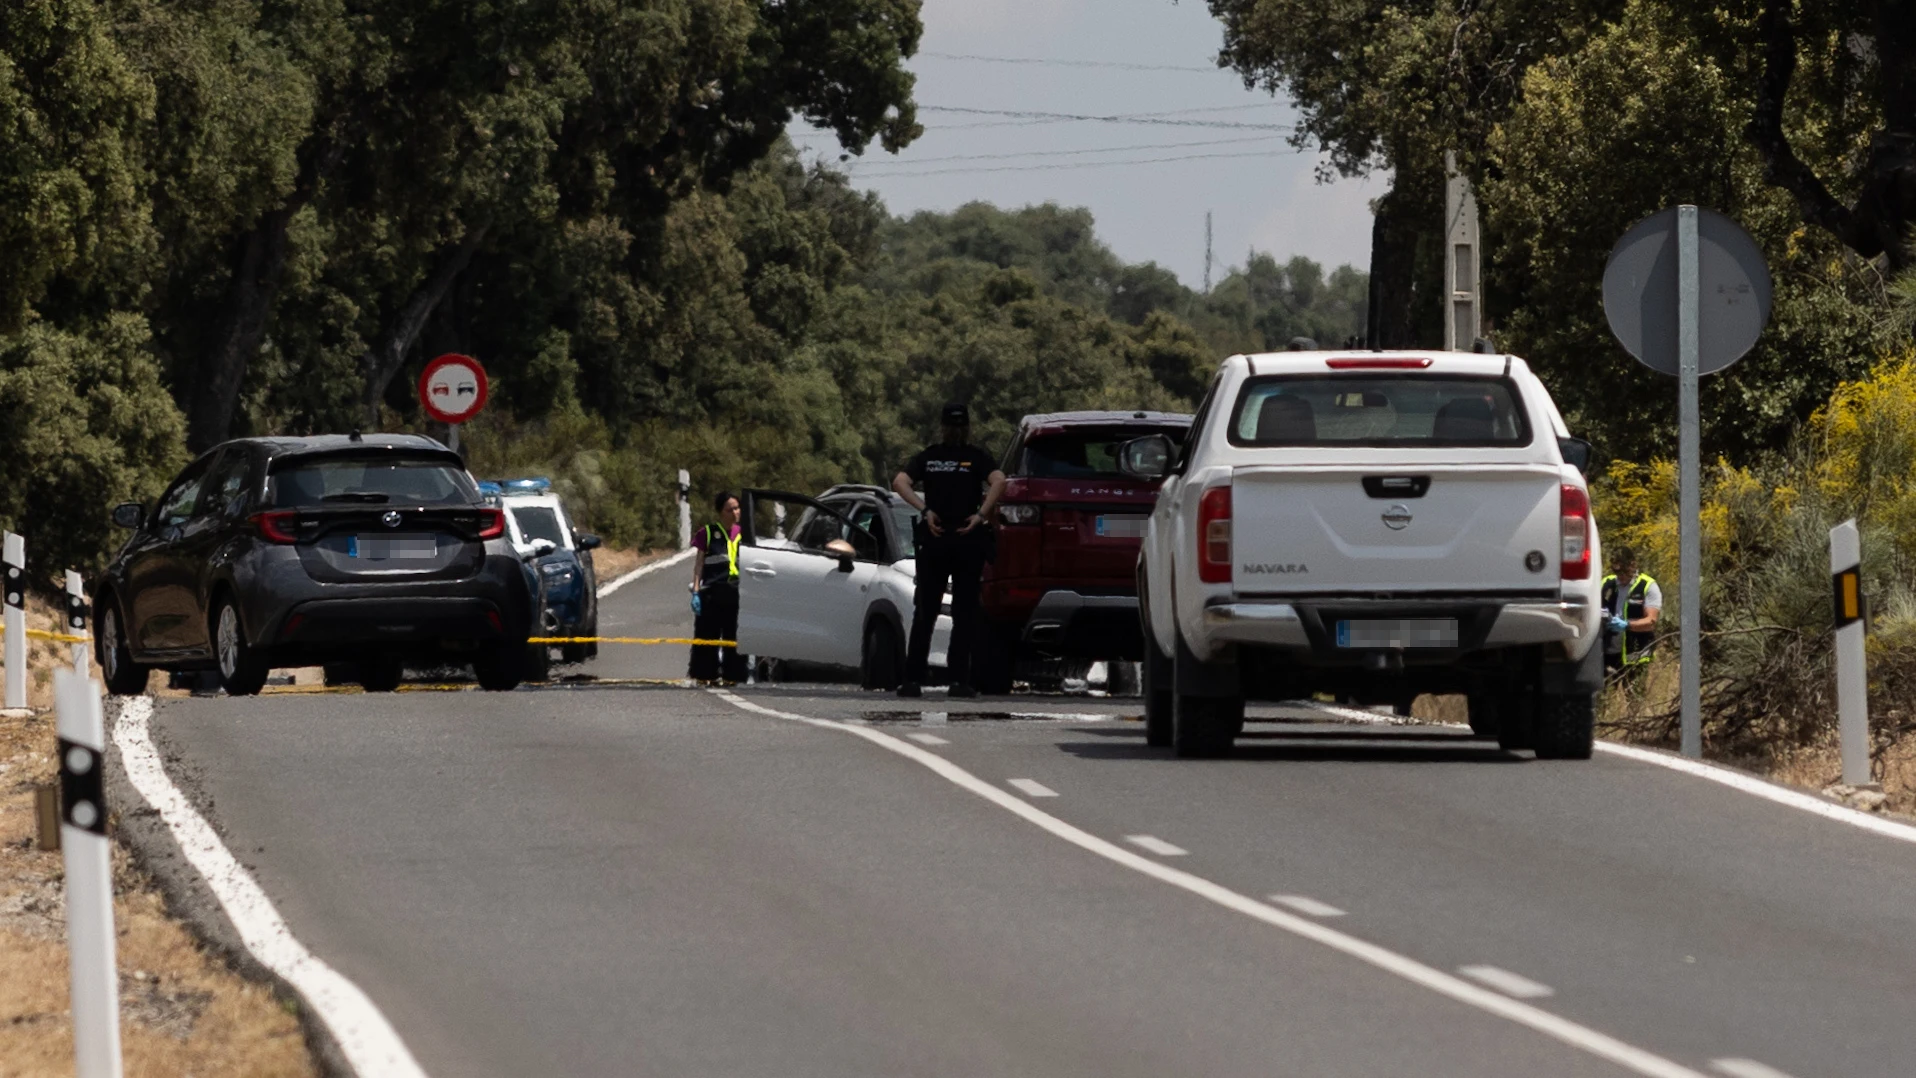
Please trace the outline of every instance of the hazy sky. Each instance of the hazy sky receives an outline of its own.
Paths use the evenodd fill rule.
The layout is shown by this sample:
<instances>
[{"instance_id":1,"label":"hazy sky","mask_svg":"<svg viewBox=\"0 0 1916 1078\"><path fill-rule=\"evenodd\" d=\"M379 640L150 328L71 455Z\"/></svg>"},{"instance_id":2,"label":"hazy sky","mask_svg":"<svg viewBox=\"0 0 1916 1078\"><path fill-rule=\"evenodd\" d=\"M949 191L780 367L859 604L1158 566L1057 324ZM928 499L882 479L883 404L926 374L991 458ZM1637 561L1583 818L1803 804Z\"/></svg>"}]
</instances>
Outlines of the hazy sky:
<instances>
[{"instance_id":1,"label":"hazy sky","mask_svg":"<svg viewBox=\"0 0 1916 1078\"><path fill-rule=\"evenodd\" d=\"M1371 218L1367 203L1387 186L1382 177L1323 185L1314 182L1316 155L1291 150L1284 137L1295 113L1287 102L1245 88L1234 74L1213 69L1222 29L1200 0L924 0L921 53L910 62L926 134L896 158L877 147L845 164L859 186L876 190L893 213L951 209L974 199L1009 207L1052 201L1093 211L1100 236L1127 261L1157 261L1195 288L1204 278L1204 213L1214 213L1215 278L1244 261L1247 249L1308 256L1331 267L1344 263L1367 267ZM947 110L986 110L1100 116L1154 114L1155 123L1074 121ZM800 123L792 134L809 155L840 153L833 136ZM955 57L1035 58L1049 63L1001 63ZM1179 68L1149 70L1088 64Z\"/></svg>"}]
</instances>

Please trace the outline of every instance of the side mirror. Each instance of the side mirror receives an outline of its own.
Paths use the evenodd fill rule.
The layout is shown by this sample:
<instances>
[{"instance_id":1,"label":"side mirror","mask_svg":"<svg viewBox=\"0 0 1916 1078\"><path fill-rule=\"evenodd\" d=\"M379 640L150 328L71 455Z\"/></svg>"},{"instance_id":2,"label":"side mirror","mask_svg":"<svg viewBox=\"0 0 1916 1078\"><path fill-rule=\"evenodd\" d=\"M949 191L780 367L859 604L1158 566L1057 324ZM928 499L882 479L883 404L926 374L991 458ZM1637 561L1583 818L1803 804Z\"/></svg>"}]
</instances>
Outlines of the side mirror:
<instances>
[{"instance_id":1,"label":"side mirror","mask_svg":"<svg viewBox=\"0 0 1916 1078\"><path fill-rule=\"evenodd\" d=\"M557 545L549 539L536 539L530 545L532 556L537 557L543 557L550 554L557 549Z\"/></svg>"},{"instance_id":2,"label":"side mirror","mask_svg":"<svg viewBox=\"0 0 1916 1078\"><path fill-rule=\"evenodd\" d=\"M1160 434L1152 434L1129 440L1120 446L1118 457L1120 471L1129 476L1142 479L1157 480L1164 478L1169 472L1175 448L1167 436Z\"/></svg>"},{"instance_id":3,"label":"side mirror","mask_svg":"<svg viewBox=\"0 0 1916 1078\"><path fill-rule=\"evenodd\" d=\"M837 557L838 561L837 571L843 573L849 573L853 571L855 563L856 549L851 543L843 539L834 539L827 542L823 548L825 553Z\"/></svg>"},{"instance_id":4,"label":"side mirror","mask_svg":"<svg viewBox=\"0 0 1916 1078\"><path fill-rule=\"evenodd\" d=\"M1593 450L1592 444L1580 437L1558 438L1560 452L1565 462L1573 466L1581 473L1587 473Z\"/></svg>"},{"instance_id":5,"label":"side mirror","mask_svg":"<svg viewBox=\"0 0 1916 1078\"><path fill-rule=\"evenodd\" d=\"M116 526L131 529L138 529L145 518L145 510L143 504L136 502L128 502L116 506L112 512L111 519Z\"/></svg>"},{"instance_id":6,"label":"side mirror","mask_svg":"<svg viewBox=\"0 0 1916 1078\"><path fill-rule=\"evenodd\" d=\"M602 546L602 540L599 535L588 533L578 533L576 537L578 549L585 551L595 550Z\"/></svg>"}]
</instances>

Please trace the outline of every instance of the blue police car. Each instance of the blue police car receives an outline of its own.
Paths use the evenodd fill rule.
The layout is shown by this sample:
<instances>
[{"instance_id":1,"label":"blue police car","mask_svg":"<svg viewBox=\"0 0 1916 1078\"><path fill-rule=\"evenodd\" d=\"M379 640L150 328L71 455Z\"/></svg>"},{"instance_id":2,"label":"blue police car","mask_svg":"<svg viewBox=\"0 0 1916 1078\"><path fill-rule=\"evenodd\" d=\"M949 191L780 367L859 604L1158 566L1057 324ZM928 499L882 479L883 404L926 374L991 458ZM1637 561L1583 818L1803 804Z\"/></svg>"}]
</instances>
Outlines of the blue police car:
<instances>
[{"instance_id":1,"label":"blue police car","mask_svg":"<svg viewBox=\"0 0 1916 1078\"><path fill-rule=\"evenodd\" d=\"M505 510L507 535L514 548L535 567L543 582L543 608L540 619L545 636L597 636L597 581L591 552L602 544L599 536L577 531L559 496L553 492L548 479L538 477L480 481L479 489L489 502ZM563 662L578 663L597 656L596 643L561 645Z\"/></svg>"}]
</instances>

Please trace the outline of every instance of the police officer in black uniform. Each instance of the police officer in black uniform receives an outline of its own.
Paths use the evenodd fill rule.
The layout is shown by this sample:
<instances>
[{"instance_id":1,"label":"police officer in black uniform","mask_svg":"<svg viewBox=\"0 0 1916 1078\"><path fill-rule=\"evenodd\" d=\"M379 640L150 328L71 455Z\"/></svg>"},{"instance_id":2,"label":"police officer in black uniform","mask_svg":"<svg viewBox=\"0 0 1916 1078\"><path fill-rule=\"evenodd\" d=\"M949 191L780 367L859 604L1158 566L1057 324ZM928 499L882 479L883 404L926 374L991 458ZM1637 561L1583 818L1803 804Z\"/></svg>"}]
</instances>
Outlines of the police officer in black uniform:
<instances>
[{"instance_id":1,"label":"police officer in black uniform","mask_svg":"<svg viewBox=\"0 0 1916 1078\"><path fill-rule=\"evenodd\" d=\"M952 698L978 695L970 680L970 659L979 615L982 571L993 550L994 534L989 520L1004 489L1006 478L987 451L969 442L970 424L967 405L952 402L941 409L941 441L920 451L894 479L893 489L923 516L915 529L916 571L913 618L904 677L898 695L916 698L926 677L931 640L948 582L952 598L952 628L948 654ZM922 499L913 485L923 486Z\"/></svg>"}]
</instances>

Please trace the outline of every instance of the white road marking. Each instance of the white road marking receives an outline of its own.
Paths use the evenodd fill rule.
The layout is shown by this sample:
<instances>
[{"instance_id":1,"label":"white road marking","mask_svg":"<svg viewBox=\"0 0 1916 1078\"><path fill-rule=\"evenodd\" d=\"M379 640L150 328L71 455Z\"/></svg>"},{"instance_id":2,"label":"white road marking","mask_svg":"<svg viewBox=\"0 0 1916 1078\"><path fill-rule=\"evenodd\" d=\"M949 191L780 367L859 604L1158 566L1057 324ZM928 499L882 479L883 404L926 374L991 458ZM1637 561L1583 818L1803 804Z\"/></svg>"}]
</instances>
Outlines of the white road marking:
<instances>
[{"instance_id":1,"label":"white road marking","mask_svg":"<svg viewBox=\"0 0 1916 1078\"><path fill-rule=\"evenodd\" d=\"M1751 1059L1710 1059L1709 1068L1720 1074L1727 1074L1732 1078L1790 1078L1790 1074Z\"/></svg>"},{"instance_id":2,"label":"white road marking","mask_svg":"<svg viewBox=\"0 0 1916 1078\"><path fill-rule=\"evenodd\" d=\"M949 740L927 733L909 733L904 736L922 744L935 746L949 744Z\"/></svg>"},{"instance_id":3,"label":"white road marking","mask_svg":"<svg viewBox=\"0 0 1916 1078\"><path fill-rule=\"evenodd\" d=\"M1161 856L1183 856L1189 852L1175 845L1151 835L1140 834L1125 836L1126 840L1146 851Z\"/></svg>"},{"instance_id":4,"label":"white road marking","mask_svg":"<svg viewBox=\"0 0 1916 1078\"><path fill-rule=\"evenodd\" d=\"M776 710L743 699L727 691L712 688L713 694L743 710L849 734L916 762L947 781L1092 854L1293 935L1315 942L1455 1001L1508 1020L1648 1078L1706 1078L1700 1072L1530 1004L1510 998L1390 950L1135 853L1046 812L938 756L915 747L877 729Z\"/></svg>"},{"instance_id":5,"label":"white road marking","mask_svg":"<svg viewBox=\"0 0 1916 1078\"><path fill-rule=\"evenodd\" d=\"M1337 917L1346 915L1346 911L1306 896L1283 894L1273 894L1268 896L1270 901L1312 917Z\"/></svg>"},{"instance_id":6,"label":"white road marking","mask_svg":"<svg viewBox=\"0 0 1916 1078\"><path fill-rule=\"evenodd\" d=\"M921 723L929 725L944 725L948 723L949 713L943 711L927 712L921 712L920 719Z\"/></svg>"},{"instance_id":7,"label":"white road marking","mask_svg":"<svg viewBox=\"0 0 1916 1078\"><path fill-rule=\"evenodd\" d=\"M682 564L696 553L696 548L689 548L657 561L648 563L626 573L612 581L599 587L595 596L602 599L612 594L627 584L646 575L671 566Z\"/></svg>"},{"instance_id":8,"label":"white road marking","mask_svg":"<svg viewBox=\"0 0 1916 1078\"><path fill-rule=\"evenodd\" d=\"M1458 972L1490 987L1518 999L1544 998L1554 995L1554 989L1512 972L1491 965L1473 965L1459 968Z\"/></svg>"},{"instance_id":9,"label":"white road marking","mask_svg":"<svg viewBox=\"0 0 1916 1078\"><path fill-rule=\"evenodd\" d=\"M1742 1058L1724 1058L1711 1061L1711 1068L1731 1078L1793 1078L1785 1072L1756 1061Z\"/></svg>"},{"instance_id":10,"label":"white road marking","mask_svg":"<svg viewBox=\"0 0 1916 1078\"><path fill-rule=\"evenodd\" d=\"M114 740L131 783L166 824L183 854L216 897L247 948L260 963L290 984L325 1024L352 1069L364 1078L423 1078L425 1074L386 1018L359 987L310 952L292 933L267 896L168 776L150 737L151 697L124 698L114 726Z\"/></svg>"},{"instance_id":11,"label":"white road marking","mask_svg":"<svg viewBox=\"0 0 1916 1078\"><path fill-rule=\"evenodd\" d=\"M1054 797L1059 796L1056 792L1033 780L1023 778L1007 779L1007 784L1031 797L1037 798Z\"/></svg>"},{"instance_id":12,"label":"white road marking","mask_svg":"<svg viewBox=\"0 0 1916 1078\"><path fill-rule=\"evenodd\" d=\"M1916 827L1841 805L1813 794L1783 786L1744 772L1662 751L1600 740L1594 746L1600 752L1675 771L1722 785L1779 804L1900 841L1916 843ZM1304 701L1305 706L1362 723L1402 725L1405 720L1312 701ZM1468 729L1462 724L1430 723L1425 725L1453 729Z\"/></svg>"}]
</instances>

